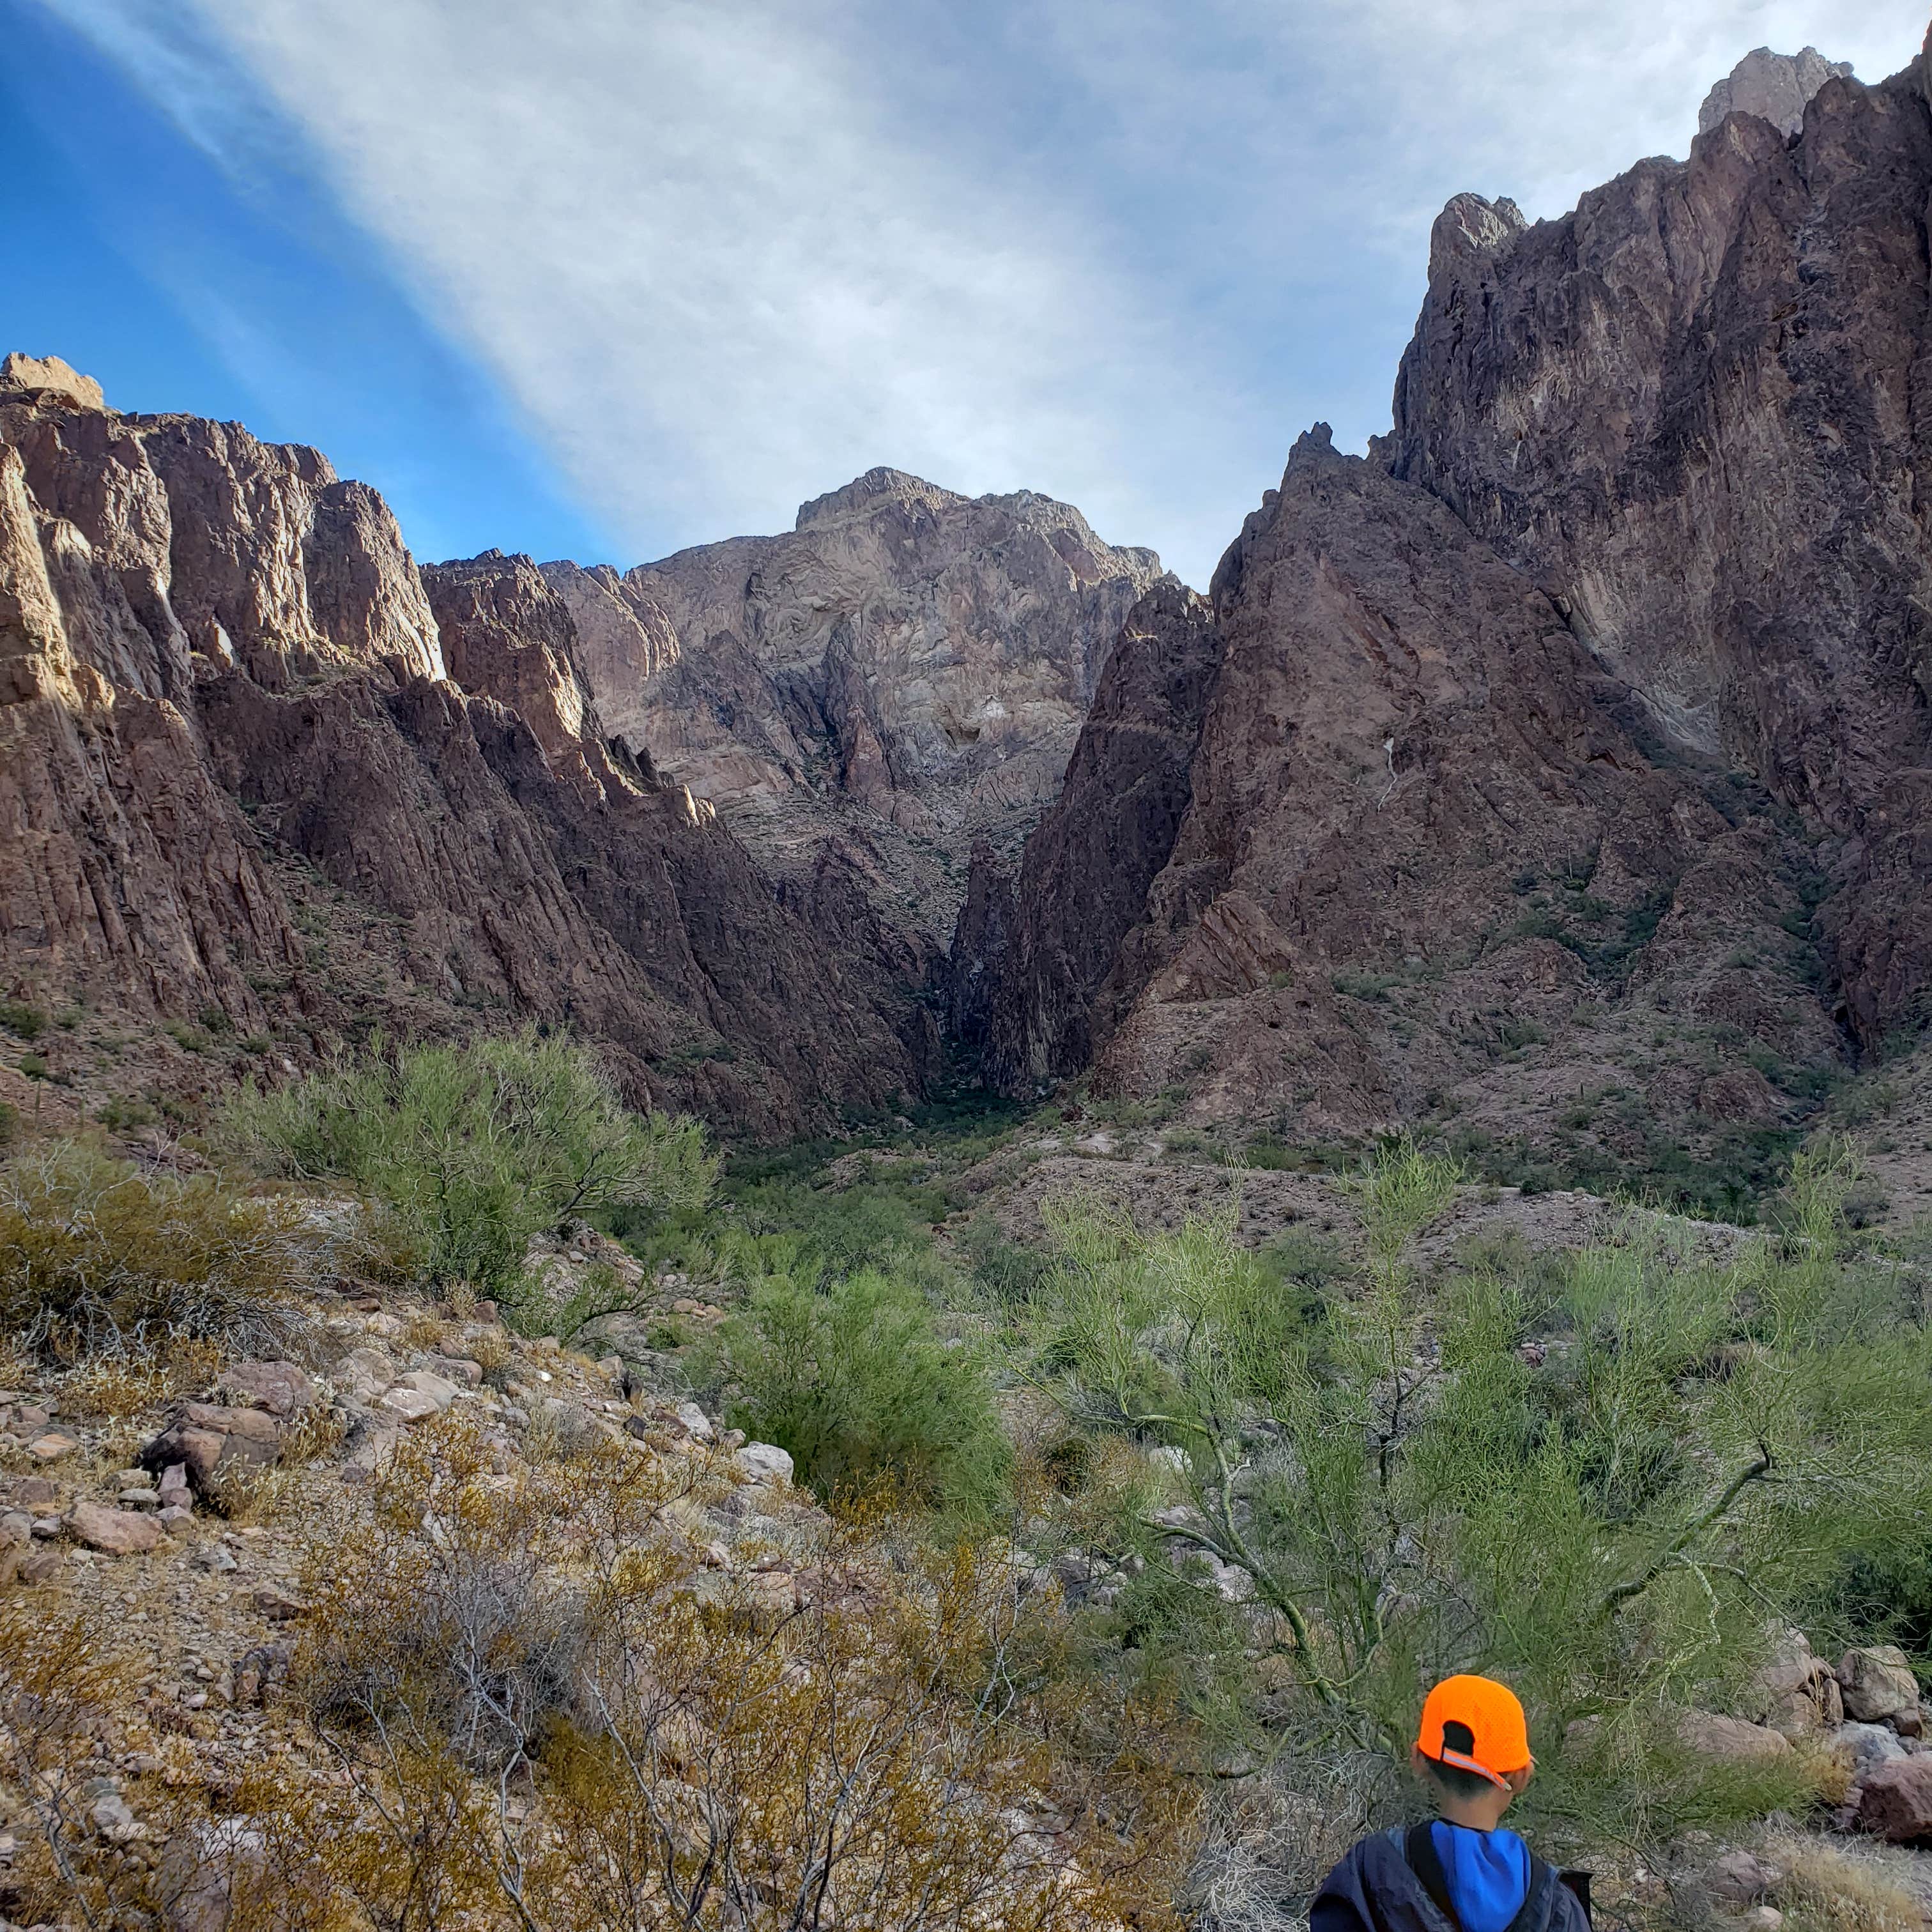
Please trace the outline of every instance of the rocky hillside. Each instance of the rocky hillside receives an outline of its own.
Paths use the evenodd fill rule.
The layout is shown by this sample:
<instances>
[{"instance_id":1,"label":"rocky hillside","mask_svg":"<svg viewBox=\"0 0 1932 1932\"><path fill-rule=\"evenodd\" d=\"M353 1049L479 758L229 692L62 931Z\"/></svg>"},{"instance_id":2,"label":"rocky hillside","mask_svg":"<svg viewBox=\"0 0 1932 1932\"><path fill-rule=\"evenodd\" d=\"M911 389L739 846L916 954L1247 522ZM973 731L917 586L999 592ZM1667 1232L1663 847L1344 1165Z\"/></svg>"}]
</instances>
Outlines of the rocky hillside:
<instances>
[{"instance_id":1,"label":"rocky hillside","mask_svg":"<svg viewBox=\"0 0 1932 1932\"><path fill-rule=\"evenodd\" d=\"M544 574L578 618L590 688L603 716L638 754L716 807L794 903L841 944L857 922L873 928L868 943L922 954L943 943L961 898L973 843L1013 850L1056 792L1108 652L1131 606L1162 574L1152 552L1104 544L1075 508L1030 492L971 500L883 467L802 507L793 532L704 545L625 573L549 563Z\"/></svg>"},{"instance_id":2,"label":"rocky hillside","mask_svg":"<svg viewBox=\"0 0 1932 1932\"><path fill-rule=\"evenodd\" d=\"M569 1024L602 1042L634 1098L663 1100L759 1132L797 1131L848 1105L886 1105L918 1083L926 1031L897 1036L875 998L774 896L741 846L682 786L658 779L604 736L572 610L528 561L494 555L419 575L381 498L305 448L262 445L237 424L119 413L64 364L10 356L0 381L0 986L34 1050L0 1071L7 1100L53 1119L101 1102L127 1114L249 1067L290 1064L365 1030L446 1032L530 1018Z\"/></svg>"},{"instance_id":3,"label":"rocky hillside","mask_svg":"<svg viewBox=\"0 0 1932 1932\"><path fill-rule=\"evenodd\" d=\"M1435 226L1427 297L1396 384L1394 430L1363 459L1340 455L1318 426L1223 560L1205 608L1150 596L1130 620L1060 799L1028 845L1016 883L983 866L955 943L954 1010L1009 1092L1094 1064L1103 1091L1184 1089L1196 1112L1308 1137L1432 1116L1478 1142L1521 1132L1571 1148L1609 1171L1642 1167L1660 1132L1679 1145L1777 1135L1845 1058L1920 1018L1928 961L1922 790L1928 754L1924 615L1932 554L1913 478L1922 464L1932 114L1918 70L1869 88L1821 62L1750 58L1686 161L1646 160L1559 220L1527 226L1512 202L1456 196ZM1810 94L1791 140L1754 110L1794 86Z\"/></svg>"}]
</instances>

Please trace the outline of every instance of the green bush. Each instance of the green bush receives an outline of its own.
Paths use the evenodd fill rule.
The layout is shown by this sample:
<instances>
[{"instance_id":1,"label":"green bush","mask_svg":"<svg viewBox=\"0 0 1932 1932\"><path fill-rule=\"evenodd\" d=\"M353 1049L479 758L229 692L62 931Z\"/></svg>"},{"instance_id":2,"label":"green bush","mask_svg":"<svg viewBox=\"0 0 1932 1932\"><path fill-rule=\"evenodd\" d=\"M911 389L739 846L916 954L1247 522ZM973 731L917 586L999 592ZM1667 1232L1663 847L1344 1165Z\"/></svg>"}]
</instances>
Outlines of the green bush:
<instances>
[{"instance_id":1,"label":"green bush","mask_svg":"<svg viewBox=\"0 0 1932 1932\"><path fill-rule=\"evenodd\" d=\"M1008 1486L1011 1456L982 1354L969 1345L949 1342L938 1333L931 1305L915 1286L875 1269L863 1270L817 1290L777 1276L755 1288L748 1306L725 1323L721 1337L723 1372L737 1391L729 1412L733 1424L792 1454L800 1478L824 1496L855 1496L884 1484L912 1501L962 1520L982 1520L998 1507Z\"/></svg>"},{"instance_id":2,"label":"green bush","mask_svg":"<svg viewBox=\"0 0 1932 1932\"><path fill-rule=\"evenodd\" d=\"M0 1165L0 1324L25 1348L54 1358L76 1359L148 1353L183 1340L214 1340L245 1354L283 1354L299 1319L291 1291L328 1262L331 1239L298 1201L249 1198L213 1176L148 1175L82 1145L57 1142Z\"/></svg>"},{"instance_id":3,"label":"green bush","mask_svg":"<svg viewBox=\"0 0 1932 1932\"><path fill-rule=\"evenodd\" d=\"M1916 1274L1852 1252L1842 1212L1850 1169L1832 1149L1795 1162L1788 1232L1719 1262L1637 1216L1610 1242L1516 1269L1498 1246L1439 1285L1419 1275L1412 1242L1452 1198L1454 1169L1401 1142L1386 1148L1358 1189L1368 1251L1366 1276L1344 1283L1278 1271L1236 1244L1232 1216L1152 1237L1088 1203L1054 1209L1058 1264L1036 1295L1031 1373L1087 1430L1185 1447L1196 1528L1160 1539L1172 1563L1198 1550L1244 1574L1280 1634L1270 1665L1287 1687L1256 1723L1290 1757L1354 1750L1401 1761L1426 1683L1457 1669L1499 1674L1525 1697L1545 1769L1529 1796L1546 1828L1573 1840L1638 1842L1801 1802L1804 1765L1742 1772L1700 1760L1678 1736L1682 1712L1730 1708L1778 1622L1806 1618L1820 1637L1857 1635L1815 1614L1828 1600L1842 1626L1894 1584L1886 1553L1918 1542L1932 1502L1932 1354Z\"/></svg>"},{"instance_id":4,"label":"green bush","mask_svg":"<svg viewBox=\"0 0 1932 1932\"><path fill-rule=\"evenodd\" d=\"M567 1042L527 1031L460 1046L428 1045L332 1064L280 1090L265 1090L250 1081L225 1111L220 1136L267 1172L300 1180L349 1186L384 1208L430 1279L470 1281L511 1300L524 1288L525 1252L532 1236L592 1213L620 1207L666 1212L702 1206L716 1176L700 1125L687 1119L628 1112L588 1053Z\"/></svg>"},{"instance_id":5,"label":"green bush","mask_svg":"<svg viewBox=\"0 0 1932 1932\"><path fill-rule=\"evenodd\" d=\"M44 1013L28 1003L12 999L0 1000L0 1027L13 1034L17 1039L30 1042L42 1036L48 1024Z\"/></svg>"}]
</instances>

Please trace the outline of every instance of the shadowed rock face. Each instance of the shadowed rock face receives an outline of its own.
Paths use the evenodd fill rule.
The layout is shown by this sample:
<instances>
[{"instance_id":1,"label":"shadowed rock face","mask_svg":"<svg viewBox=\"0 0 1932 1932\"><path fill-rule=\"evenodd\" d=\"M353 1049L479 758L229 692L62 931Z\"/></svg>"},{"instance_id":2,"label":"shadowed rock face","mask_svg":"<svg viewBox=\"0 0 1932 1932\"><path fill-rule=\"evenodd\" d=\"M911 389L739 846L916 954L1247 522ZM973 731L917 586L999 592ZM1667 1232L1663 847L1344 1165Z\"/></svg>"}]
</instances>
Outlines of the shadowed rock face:
<instances>
[{"instance_id":1,"label":"shadowed rock face","mask_svg":"<svg viewBox=\"0 0 1932 1932\"><path fill-rule=\"evenodd\" d=\"M1914 480L1927 464L1932 118L1916 69L1880 87L1803 71L1802 131L1790 140L1754 110L1721 116L1682 163L1646 160L1557 221L1528 225L1513 203L1458 196L1436 224L1427 298L1399 375L1392 433L1361 460L1308 436L1217 572L1209 612L1166 643L1172 680L1205 696L1192 748L1161 688L1122 646L1055 808L1029 843L1016 890L990 864L979 868L955 947L954 1009L996 1082L1015 1091L1092 1060L1103 1091L1185 1088L1197 1115L1263 1120L1302 1134L1432 1114L1490 1130L1549 1133L1574 1114L1612 1148L1649 1130L1752 1131L1797 1118L1820 1070L1921 1013L1932 952L1926 843L1932 556ZM1136 732L1180 824L1152 836L1137 785L1084 783Z\"/></svg>"},{"instance_id":2,"label":"shadowed rock face","mask_svg":"<svg viewBox=\"0 0 1932 1932\"><path fill-rule=\"evenodd\" d=\"M1383 453L1395 474L1435 494L1551 596L1602 665L1636 689L1668 740L1747 772L1832 843L1822 924L1847 1022L1866 1042L1915 1011L1932 958L1932 914L1923 889L1932 664L1932 565L1918 482L1929 456L1928 205L1932 190L1932 120L1916 70L1878 87L1833 77L1811 99L1796 141L1750 115L1733 115L1697 138L1688 163L1647 161L1583 200L1573 214L1441 257L1396 386L1394 429Z\"/></svg>"},{"instance_id":3,"label":"shadowed rock face","mask_svg":"<svg viewBox=\"0 0 1932 1932\"><path fill-rule=\"evenodd\" d=\"M261 445L236 425L114 413L73 372L14 360L0 388L0 983L50 1006L77 998L134 1026L211 1014L297 1057L370 1024L433 1033L539 1018L574 1026L602 1044L634 1097L699 1107L719 1120L770 1133L828 1122L839 1105L886 1105L917 1082L923 1036L902 1042L872 998L774 894L710 812L607 744L579 662L572 611L527 560L496 555L418 574L382 500L306 448Z\"/></svg>"},{"instance_id":4,"label":"shadowed rock face","mask_svg":"<svg viewBox=\"0 0 1932 1932\"><path fill-rule=\"evenodd\" d=\"M879 469L801 508L794 532L701 546L624 574L554 563L544 570L596 645L584 658L599 710L636 752L716 806L790 897L811 902L830 868L842 880L841 916L862 905L880 941L934 953L962 896L967 855L976 840L1010 853L1055 794L1106 656L1130 607L1162 572L1151 552L1110 548L1071 507L1028 492L971 500L892 470Z\"/></svg>"}]
</instances>

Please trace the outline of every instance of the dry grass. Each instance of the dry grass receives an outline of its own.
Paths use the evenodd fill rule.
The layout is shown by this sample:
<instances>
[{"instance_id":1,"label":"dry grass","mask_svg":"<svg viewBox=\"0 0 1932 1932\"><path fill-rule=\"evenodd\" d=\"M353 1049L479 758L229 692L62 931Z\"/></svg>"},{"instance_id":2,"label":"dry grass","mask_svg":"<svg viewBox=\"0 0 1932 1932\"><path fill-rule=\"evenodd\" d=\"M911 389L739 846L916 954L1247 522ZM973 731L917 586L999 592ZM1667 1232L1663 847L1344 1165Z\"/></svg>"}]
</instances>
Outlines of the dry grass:
<instances>
[{"instance_id":1,"label":"dry grass","mask_svg":"<svg viewBox=\"0 0 1932 1932\"><path fill-rule=\"evenodd\" d=\"M1872 1847L1842 1848L1816 1839L1791 1836L1772 1840L1766 1847L1766 1856L1786 1874L1776 1899L1795 1928L1816 1928L1816 1932L1922 1932L1928 1918L1924 1906L1897 1874L1903 1857Z\"/></svg>"}]
</instances>

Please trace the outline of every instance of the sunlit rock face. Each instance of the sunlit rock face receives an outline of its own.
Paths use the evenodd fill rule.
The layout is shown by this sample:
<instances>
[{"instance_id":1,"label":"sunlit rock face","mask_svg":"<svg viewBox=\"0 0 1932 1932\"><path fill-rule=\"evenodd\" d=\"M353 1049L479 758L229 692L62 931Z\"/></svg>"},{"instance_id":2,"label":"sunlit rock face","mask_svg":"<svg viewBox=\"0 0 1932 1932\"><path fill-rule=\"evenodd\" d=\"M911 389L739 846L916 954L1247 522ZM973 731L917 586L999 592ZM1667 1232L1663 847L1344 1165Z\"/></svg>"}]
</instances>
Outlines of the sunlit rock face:
<instances>
[{"instance_id":1,"label":"sunlit rock face","mask_svg":"<svg viewBox=\"0 0 1932 1932\"><path fill-rule=\"evenodd\" d=\"M896 1017L778 899L738 842L682 785L656 778L625 752L597 714L572 610L527 560L497 555L418 573L381 497L304 447L262 444L237 424L112 411L96 385L54 359L11 356L0 374L0 977L13 995L125 1019L130 1078L206 1081L212 1067L139 1064L146 1042L166 1060L158 1022L190 1019L268 1062L311 1056L380 1025L393 1034L464 1032L533 1018L569 1026L599 1044L635 1100L697 1107L734 1127L774 1134L831 1123L844 1108L893 1104L918 1085L927 1036L896 1030Z\"/></svg>"}]
</instances>

